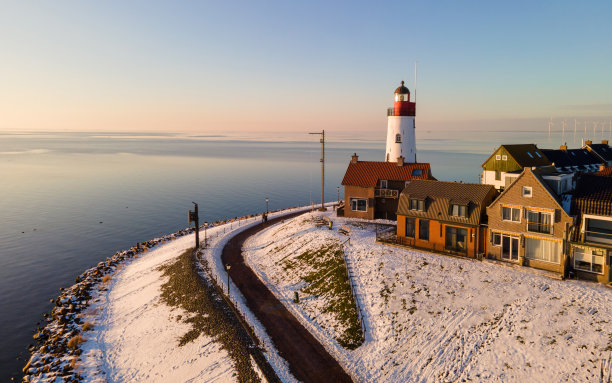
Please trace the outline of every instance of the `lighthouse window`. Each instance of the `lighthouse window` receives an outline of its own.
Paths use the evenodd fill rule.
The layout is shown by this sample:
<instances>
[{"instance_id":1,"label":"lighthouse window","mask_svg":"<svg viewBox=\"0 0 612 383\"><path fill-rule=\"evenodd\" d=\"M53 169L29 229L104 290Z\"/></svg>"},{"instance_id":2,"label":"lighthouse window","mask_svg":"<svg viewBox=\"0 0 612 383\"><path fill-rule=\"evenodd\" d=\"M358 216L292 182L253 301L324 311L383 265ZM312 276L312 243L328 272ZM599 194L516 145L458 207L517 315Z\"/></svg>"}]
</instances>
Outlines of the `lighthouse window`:
<instances>
[{"instance_id":1,"label":"lighthouse window","mask_svg":"<svg viewBox=\"0 0 612 383\"><path fill-rule=\"evenodd\" d=\"M395 142L397 143L401 143L402 142L401 139L401 134L396 134L396 138Z\"/></svg>"}]
</instances>

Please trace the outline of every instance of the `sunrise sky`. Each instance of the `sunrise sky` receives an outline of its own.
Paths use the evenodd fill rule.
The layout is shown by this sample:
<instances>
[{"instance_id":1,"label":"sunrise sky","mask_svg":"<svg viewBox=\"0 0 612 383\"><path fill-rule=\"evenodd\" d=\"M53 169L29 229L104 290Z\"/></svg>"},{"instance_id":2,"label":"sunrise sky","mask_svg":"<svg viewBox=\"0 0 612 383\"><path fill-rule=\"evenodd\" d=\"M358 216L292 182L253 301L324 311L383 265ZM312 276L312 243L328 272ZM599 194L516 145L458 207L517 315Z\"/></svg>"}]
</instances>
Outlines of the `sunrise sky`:
<instances>
[{"instance_id":1,"label":"sunrise sky","mask_svg":"<svg viewBox=\"0 0 612 383\"><path fill-rule=\"evenodd\" d=\"M146 1L4 1L0 15L0 131L49 131L182 132L193 134L324 130L360 135L386 127L386 108L392 105L393 92L402 79L414 91L414 62L418 60L417 127L424 129L455 129L515 126L545 128L547 118L612 119L612 2L608 1L380 1Z\"/></svg>"}]
</instances>

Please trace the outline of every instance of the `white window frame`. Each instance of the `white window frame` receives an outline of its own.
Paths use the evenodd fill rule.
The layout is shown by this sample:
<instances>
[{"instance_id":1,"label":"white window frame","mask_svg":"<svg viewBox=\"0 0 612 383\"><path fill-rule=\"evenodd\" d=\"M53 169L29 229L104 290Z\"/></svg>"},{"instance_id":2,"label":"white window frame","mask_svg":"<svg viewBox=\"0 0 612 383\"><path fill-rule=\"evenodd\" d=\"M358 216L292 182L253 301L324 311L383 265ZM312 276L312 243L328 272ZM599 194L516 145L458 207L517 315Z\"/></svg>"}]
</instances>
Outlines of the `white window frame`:
<instances>
[{"instance_id":1,"label":"white window frame","mask_svg":"<svg viewBox=\"0 0 612 383\"><path fill-rule=\"evenodd\" d=\"M586 220L589 219L605 221L612 221L612 217L596 215L588 214L583 214L582 218L581 227L581 233L585 241L592 242L601 243L605 243L607 244L612 243L612 240L608 241L594 241L593 242L592 237L587 239L588 233L586 233Z\"/></svg>"},{"instance_id":2,"label":"white window frame","mask_svg":"<svg viewBox=\"0 0 612 383\"><path fill-rule=\"evenodd\" d=\"M604 272L606 256L607 251L603 249L599 249L583 247L576 246L572 248L572 254L573 266L575 270L578 270L593 273L602 275ZM586 263L590 255L589 269L587 269L576 265L576 250L584 250L584 255L581 260ZM595 264L601 266L601 271L593 271L593 265ZM593 254L595 250L603 253L600 255ZM601 263L597 262L597 258L601 258Z\"/></svg>"},{"instance_id":3,"label":"white window frame","mask_svg":"<svg viewBox=\"0 0 612 383\"><path fill-rule=\"evenodd\" d=\"M388 189L388 180L380 180L381 188L384 189Z\"/></svg>"},{"instance_id":4,"label":"white window frame","mask_svg":"<svg viewBox=\"0 0 612 383\"><path fill-rule=\"evenodd\" d=\"M499 155L496 155L496 160L501 160L501 155L497 154Z\"/></svg>"},{"instance_id":5,"label":"white window frame","mask_svg":"<svg viewBox=\"0 0 612 383\"><path fill-rule=\"evenodd\" d=\"M456 217L466 218L468 213L468 206L459 204L451 204L451 216ZM455 206L457 206L457 214L455 214ZM464 214L462 216L461 211L462 210L464 210Z\"/></svg>"},{"instance_id":6,"label":"white window frame","mask_svg":"<svg viewBox=\"0 0 612 383\"><path fill-rule=\"evenodd\" d=\"M502 221L513 222L520 223L521 221L521 217L522 213L521 212L521 208L518 208L506 206L502 206L502 213L501 215ZM503 209L510 209L510 219L504 219ZM517 210L518 210L518 220L514 220L514 211Z\"/></svg>"},{"instance_id":7,"label":"white window frame","mask_svg":"<svg viewBox=\"0 0 612 383\"><path fill-rule=\"evenodd\" d=\"M550 234L552 235L554 231L554 225L555 221L554 212L549 212L536 210L532 210L528 208L526 208L524 213L526 218L526 230L531 233L539 233ZM538 224L538 222L530 221L529 220L529 213L531 213L543 215L545 214L550 216L549 222L550 230L549 232L545 232L532 230L529 230L529 224L532 223Z\"/></svg>"},{"instance_id":8,"label":"white window frame","mask_svg":"<svg viewBox=\"0 0 612 383\"><path fill-rule=\"evenodd\" d=\"M367 212L368 207L367 204L367 199L361 198L351 198L350 201L351 205L351 209L352 211ZM365 201L365 210L363 210L359 209L359 201ZM355 202L355 206L354 204Z\"/></svg>"},{"instance_id":9,"label":"white window frame","mask_svg":"<svg viewBox=\"0 0 612 383\"><path fill-rule=\"evenodd\" d=\"M562 244L557 241L553 241L543 238L537 238L525 237L525 258L528 259L544 262L555 264L559 264L562 258L561 254L562 250ZM548 244L555 244L550 246L555 246L557 253L555 254L547 254L535 256L529 253L528 241L540 241L544 242ZM551 260L552 257L556 257L556 260Z\"/></svg>"},{"instance_id":10,"label":"white window frame","mask_svg":"<svg viewBox=\"0 0 612 383\"><path fill-rule=\"evenodd\" d=\"M523 186L522 189L522 196L526 198L531 198L533 195L533 191L532 187L528 186Z\"/></svg>"},{"instance_id":11,"label":"white window frame","mask_svg":"<svg viewBox=\"0 0 612 383\"><path fill-rule=\"evenodd\" d=\"M492 235L492 245L497 247L501 247L502 243L502 234L497 232L493 232ZM497 240L497 244L495 239L497 236L498 242Z\"/></svg>"},{"instance_id":12,"label":"white window frame","mask_svg":"<svg viewBox=\"0 0 612 383\"><path fill-rule=\"evenodd\" d=\"M503 161L507 161L507 155L502 155L502 159Z\"/></svg>"}]
</instances>

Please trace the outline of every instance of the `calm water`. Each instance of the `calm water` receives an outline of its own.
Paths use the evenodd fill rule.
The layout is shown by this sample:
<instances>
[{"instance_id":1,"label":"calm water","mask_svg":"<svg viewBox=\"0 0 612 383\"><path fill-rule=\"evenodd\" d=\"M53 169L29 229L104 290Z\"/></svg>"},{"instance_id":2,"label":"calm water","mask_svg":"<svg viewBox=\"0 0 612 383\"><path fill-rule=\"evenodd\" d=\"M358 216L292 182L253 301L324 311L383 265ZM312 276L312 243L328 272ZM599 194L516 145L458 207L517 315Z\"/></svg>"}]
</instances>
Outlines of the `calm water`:
<instances>
[{"instance_id":1,"label":"calm water","mask_svg":"<svg viewBox=\"0 0 612 383\"><path fill-rule=\"evenodd\" d=\"M43 314L52 307L48 300L57 296L59 288L69 286L82 271L120 250L149 239L186 227L187 211L192 208L192 201L198 202L201 214L208 221L265 211L265 197L270 198L270 210L320 202L320 144L306 135L303 141L232 140L226 137L180 137L172 135L110 135L86 133L46 133L16 134L0 133L0 351L0 381L6 381L12 376L17 376L28 354L26 348ZM431 163L433 175L440 180L477 182L481 164L500 143L537 142L542 147L556 148L560 142L549 142L544 132L485 133L481 132L421 132L417 137L418 161ZM352 152L357 152L362 160L383 160L384 141L345 140L326 144L326 200L334 200Z\"/></svg>"}]
</instances>

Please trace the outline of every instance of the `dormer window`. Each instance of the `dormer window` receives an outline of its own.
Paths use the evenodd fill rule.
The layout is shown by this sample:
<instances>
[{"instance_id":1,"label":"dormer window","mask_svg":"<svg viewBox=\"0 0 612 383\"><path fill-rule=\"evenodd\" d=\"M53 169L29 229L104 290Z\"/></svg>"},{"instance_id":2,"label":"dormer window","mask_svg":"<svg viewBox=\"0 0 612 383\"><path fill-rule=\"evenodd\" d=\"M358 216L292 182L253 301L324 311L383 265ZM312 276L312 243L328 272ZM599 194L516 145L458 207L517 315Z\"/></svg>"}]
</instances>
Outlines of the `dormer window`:
<instances>
[{"instance_id":1,"label":"dormer window","mask_svg":"<svg viewBox=\"0 0 612 383\"><path fill-rule=\"evenodd\" d=\"M410 201L410 210L424 211L424 200L412 199Z\"/></svg>"},{"instance_id":2,"label":"dormer window","mask_svg":"<svg viewBox=\"0 0 612 383\"><path fill-rule=\"evenodd\" d=\"M396 134L395 142L397 143L401 143L402 142L401 139L401 134Z\"/></svg>"},{"instance_id":3,"label":"dormer window","mask_svg":"<svg viewBox=\"0 0 612 383\"><path fill-rule=\"evenodd\" d=\"M380 183L382 189L387 189L388 187L388 180L381 180Z\"/></svg>"},{"instance_id":4,"label":"dormer window","mask_svg":"<svg viewBox=\"0 0 612 383\"><path fill-rule=\"evenodd\" d=\"M452 204L451 207L451 215L455 217L467 217L467 207L466 205Z\"/></svg>"},{"instance_id":5,"label":"dormer window","mask_svg":"<svg viewBox=\"0 0 612 383\"><path fill-rule=\"evenodd\" d=\"M422 169L413 169L412 174L414 176L418 176L422 175Z\"/></svg>"}]
</instances>

